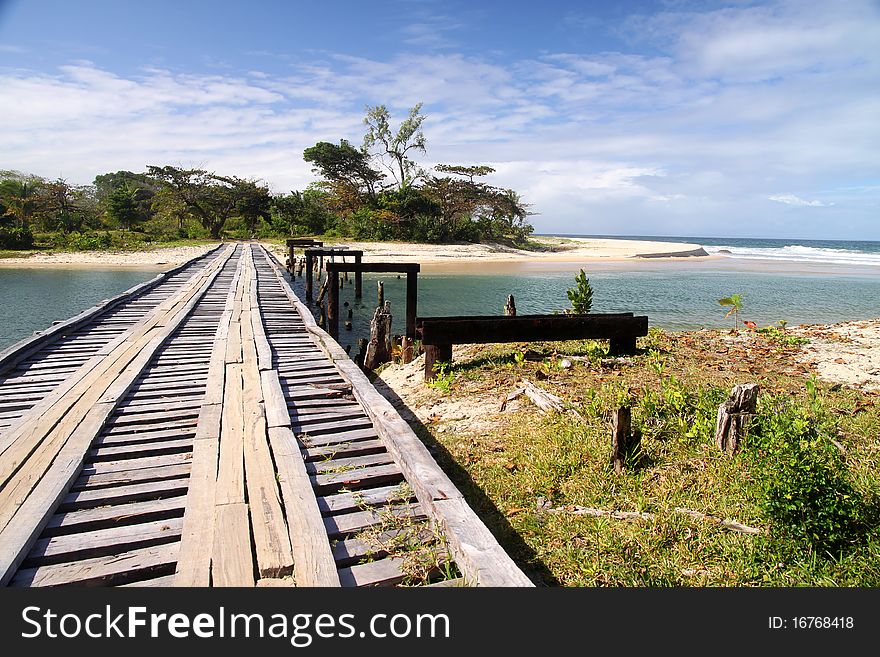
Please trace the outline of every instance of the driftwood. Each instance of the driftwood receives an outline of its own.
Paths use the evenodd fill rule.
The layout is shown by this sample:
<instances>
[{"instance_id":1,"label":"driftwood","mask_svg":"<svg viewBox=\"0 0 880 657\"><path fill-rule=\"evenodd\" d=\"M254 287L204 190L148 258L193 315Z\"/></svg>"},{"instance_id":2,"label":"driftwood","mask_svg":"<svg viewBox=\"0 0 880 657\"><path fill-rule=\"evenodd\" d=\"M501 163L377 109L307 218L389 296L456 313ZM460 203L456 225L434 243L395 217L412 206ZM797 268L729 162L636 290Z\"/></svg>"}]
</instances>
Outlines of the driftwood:
<instances>
[{"instance_id":1,"label":"driftwood","mask_svg":"<svg viewBox=\"0 0 880 657\"><path fill-rule=\"evenodd\" d=\"M651 520L655 519L655 514L644 512L615 511L575 505L571 506L552 507L540 497L537 505L538 511L553 513L568 513L574 515L587 515L597 517L606 517L621 520ZM746 525L732 520L723 520L707 514L681 507L676 507L674 511L691 517L695 519L715 523L729 530L750 535L764 534L764 530Z\"/></svg>"},{"instance_id":2,"label":"driftwood","mask_svg":"<svg viewBox=\"0 0 880 657\"><path fill-rule=\"evenodd\" d=\"M731 454L737 450L749 420L756 412L757 400L759 389L758 384L741 384L735 386L731 392L728 401L722 403L719 407L717 419L715 439L719 449Z\"/></svg>"},{"instance_id":3,"label":"driftwood","mask_svg":"<svg viewBox=\"0 0 880 657\"><path fill-rule=\"evenodd\" d=\"M516 316L516 308L514 298L512 295L509 295L506 302L504 309L504 316Z\"/></svg>"},{"instance_id":4,"label":"driftwood","mask_svg":"<svg viewBox=\"0 0 880 657\"><path fill-rule=\"evenodd\" d=\"M372 370L391 359L392 347L392 340L391 327L392 323L391 302L387 301L382 307L377 308L370 323L370 337L364 360L364 368Z\"/></svg>"},{"instance_id":5,"label":"driftwood","mask_svg":"<svg viewBox=\"0 0 880 657\"><path fill-rule=\"evenodd\" d=\"M522 385L509 394L503 403L500 410L504 410L508 402L511 401L524 394L540 409L544 412L554 411L563 412L565 409L561 398L539 388L527 380L523 380Z\"/></svg>"},{"instance_id":6,"label":"driftwood","mask_svg":"<svg viewBox=\"0 0 880 657\"><path fill-rule=\"evenodd\" d=\"M641 433L631 431L631 409L627 407L620 407L613 412L612 423L612 450L611 461L616 473L622 474L626 458L634 452L640 441Z\"/></svg>"}]
</instances>

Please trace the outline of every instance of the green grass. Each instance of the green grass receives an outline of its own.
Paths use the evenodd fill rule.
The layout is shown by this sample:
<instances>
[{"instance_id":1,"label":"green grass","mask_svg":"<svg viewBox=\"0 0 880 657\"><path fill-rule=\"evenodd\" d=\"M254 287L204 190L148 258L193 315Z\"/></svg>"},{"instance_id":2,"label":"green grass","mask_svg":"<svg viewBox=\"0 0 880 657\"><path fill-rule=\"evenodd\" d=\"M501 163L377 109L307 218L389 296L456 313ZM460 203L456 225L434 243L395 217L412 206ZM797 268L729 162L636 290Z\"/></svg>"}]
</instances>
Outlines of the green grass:
<instances>
[{"instance_id":1,"label":"green grass","mask_svg":"<svg viewBox=\"0 0 880 657\"><path fill-rule=\"evenodd\" d=\"M731 343L722 332L667 334L654 332L640 344L649 348L636 357L615 361L600 356L593 342L490 346L473 359L453 365L456 383L441 394L457 400L493 391L500 401L524 377L565 399L577 413L541 415L529 403L499 416L497 430L488 434L420 429L422 437L439 455L439 460L509 552L526 569L548 583L569 586L880 586L880 530L875 520L879 491L880 417L872 394L811 384L806 371L791 360L794 346L768 343L758 334L752 344ZM724 456L713 443L717 407L735 383L758 382L762 392L760 411L740 452ZM624 403L632 404L634 427L642 432L641 449L618 476L610 465L610 410ZM763 535L744 535L675 511L679 506L765 530ZM623 520L577 515L567 510L575 506L651 513L651 520ZM554 366L564 354L587 357L566 371ZM557 512L538 507L542 499Z\"/></svg>"}]
</instances>

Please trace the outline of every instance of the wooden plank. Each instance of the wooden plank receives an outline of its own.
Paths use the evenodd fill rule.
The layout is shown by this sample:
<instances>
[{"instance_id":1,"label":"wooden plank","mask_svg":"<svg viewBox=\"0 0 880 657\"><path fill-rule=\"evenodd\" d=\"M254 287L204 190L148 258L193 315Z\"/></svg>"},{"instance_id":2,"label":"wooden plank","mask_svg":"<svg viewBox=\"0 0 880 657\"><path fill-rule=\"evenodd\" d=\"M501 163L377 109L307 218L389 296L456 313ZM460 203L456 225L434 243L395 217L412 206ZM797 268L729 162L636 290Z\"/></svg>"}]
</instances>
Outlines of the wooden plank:
<instances>
[{"instance_id":1,"label":"wooden plank","mask_svg":"<svg viewBox=\"0 0 880 657\"><path fill-rule=\"evenodd\" d=\"M303 452L305 457L306 462L319 461L338 457L342 458L358 456L363 456L382 453L387 451L384 445L379 439L354 442L348 442L321 447L306 448Z\"/></svg>"},{"instance_id":2,"label":"wooden plank","mask_svg":"<svg viewBox=\"0 0 880 657\"><path fill-rule=\"evenodd\" d=\"M181 496L187 492L188 482L188 477L104 488L82 490L69 493L61 502L59 511L100 507L106 505Z\"/></svg>"},{"instance_id":3,"label":"wooden plank","mask_svg":"<svg viewBox=\"0 0 880 657\"><path fill-rule=\"evenodd\" d=\"M76 491L109 487L128 484L153 482L190 476L191 467L189 463L183 464L144 468L103 474L81 474L74 484L72 490Z\"/></svg>"},{"instance_id":4,"label":"wooden plank","mask_svg":"<svg viewBox=\"0 0 880 657\"><path fill-rule=\"evenodd\" d=\"M348 490L354 490L400 482L405 478L397 464L391 464L360 469L347 472L310 476L313 487L318 496L337 492L344 488Z\"/></svg>"},{"instance_id":5,"label":"wooden plank","mask_svg":"<svg viewBox=\"0 0 880 657\"><path fill-rule=\"evenodd\" d=\"M415 499L410 492L404 493L400 485L393 485L360 491L356 494L349 492L319 497L318 504L323 514L328 515L348 512L356 509L361 510L367 507L383 505L391 501L400 502L409 502Z\"/></svg>"},{"instance_id":6,"label":"wooden plank","mask_svg":"<svg viewBox=\"0 0 880 657\"><path fill-rule=\"evenodd\" d=\"M247 505L242 503L233 503L215 506L216 526L224 528L222 532L215 532L214 536L211 569L212 582L214 586L231 587L243 586L253 587L255 583L254 572L254 561L251 549L251 536Z\"/></svg>"},{"instance_id":7,"label":"wooden plank","mask_svg":"<svg viewBox=\"0 0 880 657\"><path fill-rule=\"evenodd\" d=\"M182 518L171 518L151 522L103 529L71 535L55 536L38 540L26 559L24 566L31 567L104 556L161 544L179 540L182 523Z\"/></svg>"},{"instance_id":8,"label":"wooden plank","mask_svg":"<svg viewBox=\"0 0 880 657\"><path fill-rule=\"evenodd\" d=\"M394 462L392 457L385 449L381 452L367 455L353 456L345 456L338 454L320 461L306 463L306 470L310 475L319 474L326 474L334 472L356 472L360 469L367 467L390 464Z\"/></svg>"},{"instance_id":9,"label":"wooden plank","mask_svg":"<svg viewBox=\"0 0 880 657\"><path fill-rule=\"evenodd\" d=\"M394 586L404 581L407 576L403 569L404 559L399 557L387 558L339 569L339 575L341 586L345 587L368 586Z\"/></svg>"},{"instance_id":10,"label":"wooden plank","mask_svg":"<svg viewBox=\"0 0 880 657\"><path fill-rule=\"evenodd\" d=\"M350 536L376 525L381 525L388 519L394 518L409 521L421 520L426 517L424 511L418 503L409 503L386 508L381 511L377 510L369 510L330 516L325 518L324 522L328 536L331 540Z\"/></svg>"},{"instance_id":11,"label":"wooden plank","mask_svg":"<svg viewBox=\"0 0 880 657\"><path fill-rule=\"evenodd\" d=\"M286 512L295 567L295 579L297 586L338 586L339 582L335 565L329 543L315 496L292 431L286 427L269 427L268 434L278 474L278 479Z\"/></svg>"},{"instance_id":12,"label":"wooden plank","mask_svg":"<svg viewBox=\"0 0 880 657\"><path fill-rule=\"evenodd\" d=\"M167 544L134 550L120 554L20 570L12 582L12 586L55 586L75 584L81 585L116 584L136 579L142 579L149 575L168 574L175 566L178 543Z\"/></svg>"},{"instance_id":13,"label":"wooden plank","mask_svg":"<svg viewBox=\"0 0 880 657\"><path fill-rule=\"evenodd\" d=\"M44 530L45 535L49 536L88 531L103 528L183 516L185 497L181 497L163 499L158 501L139 502L57 514L50 519Z\"/></svg>"},{"instance_id":14,"label":"wooden plank","mask_svg":"<svg viewBox=\"0 0 880 657\"><path fill-rule=\"evenodd\" d=\"M220 452L215 505L245 503L244 466L244 418L242 369L240 363L227 364L227 369L219 448Z\"/></svg>"}]
</instances>

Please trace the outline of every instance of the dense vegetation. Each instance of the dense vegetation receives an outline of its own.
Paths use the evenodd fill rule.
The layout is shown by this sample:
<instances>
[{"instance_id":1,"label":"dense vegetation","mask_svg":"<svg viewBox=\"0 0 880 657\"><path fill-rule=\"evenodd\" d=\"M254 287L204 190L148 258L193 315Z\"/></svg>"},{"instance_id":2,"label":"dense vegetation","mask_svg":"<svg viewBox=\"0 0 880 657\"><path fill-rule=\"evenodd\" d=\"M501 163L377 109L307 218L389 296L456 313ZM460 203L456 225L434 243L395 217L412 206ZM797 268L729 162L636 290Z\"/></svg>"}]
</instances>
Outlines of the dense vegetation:
<instances>
[{"instance_id":1,"label":"dense vegetation","mask_svg":"<svg viewBox=\"0 0 880 657\"><path fill-rule=\"evenodd\" d=\"M411 155L426 152L426 139L421 127L424 120L419 103L395 131L391 128L389 113L385 106L370 107L364 120L367 130L362 146L357 149L343 138L339 143L319 142L302 153L320 179L301 191L273 195L260 181L196 169L149 165L144 172L117 171L97 176L92 185L73 185L62 179L51 180L13 170L0 171L0 249L68 249L139 248L147 242L189 239L262 238L304 235L326 235L370 240L457 241L504 241L521 244L533 229L525 220L530 213L516 192L488 185L480 180L494 171L490 166L436 165L433 176L417 165Z\"/></svg>"}]
</instances>

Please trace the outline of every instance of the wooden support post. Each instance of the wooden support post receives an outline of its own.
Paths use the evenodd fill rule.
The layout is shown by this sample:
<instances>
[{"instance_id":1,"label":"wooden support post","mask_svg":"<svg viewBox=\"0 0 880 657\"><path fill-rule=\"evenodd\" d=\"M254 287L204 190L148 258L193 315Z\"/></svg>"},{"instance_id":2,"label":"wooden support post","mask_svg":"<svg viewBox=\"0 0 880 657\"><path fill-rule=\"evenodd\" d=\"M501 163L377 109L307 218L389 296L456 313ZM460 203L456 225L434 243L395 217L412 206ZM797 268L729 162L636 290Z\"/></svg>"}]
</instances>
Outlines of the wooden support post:
<instances>
[{"instance_id":1,"label":"wooden support post","mask_svg":"<svg viewBox=\"0 0 880 657\"><path fill-rule=\"evenodd\" d=\"M417 287L418 279L418 272L407 272L406 303L406 320L405 333L406 337L412 340L415 336L415 322L417 314L417 297L418 291Z\"/></svg>"},{"instance_id":2,"label":"wooden support post","mask_svg":"<svg viewBox=\"0 0 880 657\"><path fill-rule=\"evenodd\" d=\"M391 332L392 318L390 300L376 310L370 324L370 338L364 360L364 368L372 370L391 359Z\"/></svg>"},{"instance_id":3,"label":"wooden support post","mask_svg":"<svg viewBox=\"0 0 880 657\"><path fill-rule=\"evenodd\" d=\"M439 372L439 363L452 361L452 344L424 344L425 358L425 381L433 381Z\"/></svg>"},{"instance_id":4,"label":"wooden support post","mask_svg":"<svg viewBox=\"0 0 880 657\"><path fill-rule=\"evenodd\" d=\"M756 412L759 389L758 384L737 384L732 390L728 400L719 406L716 427L716 443L719 449L729 454L734 453L738 448L748 422Z\"/></svg>"},{"instance_id":5,"label":"wooden support post","mask_svg":"<svg viewBox=\"0 0 880 657\"><path fill-rule=\"evenodd\" d=\"M377 288L377 308L382 308L384 305L384 285L383 281L378 281Z\"/></svg>"},{"instance_id":6,"label":"wooden support post","mask_svg":"<svg viewBox=\"0 0 880 657\"><path fill-rule=\"evenodd\" d=\"M641 435L631 431L631 409L627 407L621 407L613 411L612 432L612 452L611 459L615 472L619 474L623 471L627 457L631 455L639 443Z\"/></svg>"},{"instance_id":7,"label":"wooden support post","mask_svg":"<svg viewBox=\"0 0 880 657\"><path fill-rule=\"evenodd\" d=\"M509 295L506 302L504 309L504 316L516 316L516 308L514 299L513 295Z\"/></svg>"},{"instance_id":8,"label":"wooden support post","mask_svg":"<svg viewBox=\"0 0 880 657\"><path fill-rule=\"evenodd\" d=\"M306 273L305 291L306 301L309 302L312 300L313 284L313 256L306 250L305 259L305 275Z\"/></svg>"},{"instance_id":9,"label":"wooden support post","mask_svg":"<svg viewBox=\"0 0 880 657\"><path fill-rule=\"evenodd\" d=\"M413 340L406 336L404 336L401 345L401 361L404 365L410 363L413 359Z\"/></svg>"},{"instance_id":10,"label":"wooden support post","mask_svg":"<svg viewBox=\"0 0 880 657\"><path fill-rule=\"evenodd\" d=\"M362 298L362 271L355 271L355 298ZM360 265L362 261L362 254L356 252L355 257L355 264Z\"/></svg>"},{"instance_id":11,"label":"wooden support post","mask_svg":"<svg viewBox=\"0 0 880 657\"><path fill-rule=\"evenodd\" d=\"M336 270L332 270L328 276L328 283L327 287L328 295L328 308L327 312L328 326L328 331L330 335L334 340L338 340L339 334L339 275Z\"/></svg>"},{"instance_id":12,"label":"wooden support post","mask_svg":"<svg viewBox=\"0 0 880 657\"><path fill-rule=\"evenodd\" d=\"M365 338L361 338L357 340L358 352L355 357L354 361L359 367L364 368L364 361L368 345L368 340Z\"/></svg>"},{"instance_id":13,"label":"wooden support post","mask_svg":"<svg viewBox=\"0 0 880 657\"><path fill-rule=\"evenodd\" d=\"M636 336L627 336L627 337L617 338L612 338L610 341L609 353L614 356L619 355L636 353Z\"/></svg>"}]
</instances>

